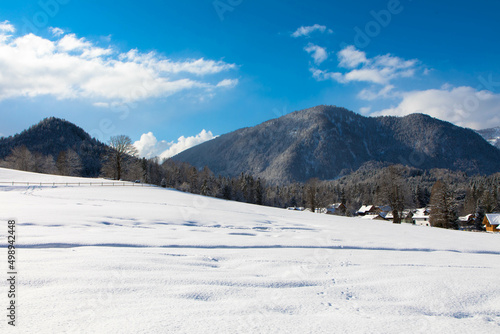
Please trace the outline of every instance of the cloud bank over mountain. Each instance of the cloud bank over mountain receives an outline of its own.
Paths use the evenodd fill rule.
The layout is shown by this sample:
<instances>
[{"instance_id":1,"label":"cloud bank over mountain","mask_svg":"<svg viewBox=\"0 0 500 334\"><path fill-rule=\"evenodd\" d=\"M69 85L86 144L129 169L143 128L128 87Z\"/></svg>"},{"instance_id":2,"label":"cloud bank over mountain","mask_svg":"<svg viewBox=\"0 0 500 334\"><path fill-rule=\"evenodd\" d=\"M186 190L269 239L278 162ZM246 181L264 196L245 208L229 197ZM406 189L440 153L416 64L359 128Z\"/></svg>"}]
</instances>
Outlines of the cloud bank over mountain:
<instances>
[{"instance_id":1,"label":"cloud bank over mountain","mask_svg":"<svg viewBox=\"0 0 500 334\"><path fill-rule=\"evenodd\" d=\"M135 142L134 145L138 150L141 157L150 158L158 157L163 160L173 156L185 150L212 139L216 138L211 131L206 131L204 128L198 135L186 137L182 136L175 141L168 142L164 140L158 140L151 131L141 136L140 140Z\"/></svg>"}]
</instances>

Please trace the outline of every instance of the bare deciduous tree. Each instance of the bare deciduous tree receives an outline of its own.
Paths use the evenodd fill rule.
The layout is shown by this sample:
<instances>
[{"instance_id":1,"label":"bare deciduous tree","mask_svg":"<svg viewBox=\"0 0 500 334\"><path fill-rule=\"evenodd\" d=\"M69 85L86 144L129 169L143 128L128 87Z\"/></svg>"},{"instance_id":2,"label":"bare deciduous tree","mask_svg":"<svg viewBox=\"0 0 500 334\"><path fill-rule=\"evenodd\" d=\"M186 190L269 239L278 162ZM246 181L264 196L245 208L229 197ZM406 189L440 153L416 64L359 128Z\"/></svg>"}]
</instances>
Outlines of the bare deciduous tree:
<instances>
[{"instance_id":1,"label":"bare deciduous tree","mask_svg":"<svg viewBox=\"0 0 500 334\"><path fill-rule=\"evenodd\" d=\"M315 211L318 206L318 188L319 180L316 178L312 178L310 179L309 179L305 186L305 197L308 209L309 208L312 212L316 212Z\"/></svg>"},{"instance_id":2,"label":"bare deciduous tree","mask_svg":"<svg viewBox=\"0 0 500 334\"><path fill-rule=\"evenodd\" d=\"M31 171L38 173L40 173L55 174L57 171L55 163L53 158L52 155L44 155L38 152L35 152L31 154L33 159L32 163L32 167Z\"/></svg>"},{"instance_id":3,"label":"bare deciduous tree","mask_svg":"<svg viewBox=\"0 0 500 334\"><path fill-rule=\"evenodd\" d=\"M6 157L5 161L5 165L9 168L25 171L33 171L34 167L33 156L32 154L25 145L13 148L10 155Z\"/></svg>"},{"instance_id":4,"label":"bare deciduous tree","mask_svg":"<svg viewBox=\"0 0 500 334\"><path fill-rule=\"evenodd\" d=\"M106 157L106 161L103 167L104 174L109 177L116 179L121 179L127 171L133 167L132 164L137 162L133 158L137 156L138 152L131 140L128 136L124 135L112 136L109 143L111 149Z\"/></svg>"},{"instance_id":5,"label":"bare deciduous tree","mask_svg":"<svg viewBox=\"0 0 500 334\"><path fill-rule=\"evenodd\" d=\"M402 219L402 213L405 208L407 194L403 188L403 182L401 177L398 171L396 166L390 166L382 176L382 183L380 187L380 191L382 192L381 197L388 203L391 208L393 216L393 223L400 224Z\"/></svg>"},{"instance_id":6,"label":"bare deciduous tree","mask_svg":"<svg viewBox=\"0 0 500 334\"><path fill-rule=\"evenodd\" d=\"M75 176L79 176L82 168L81 160L77 153L71 149L60 152L56 162L56 166L58 170L60 175Z\"/></svg>"}]
</instances>

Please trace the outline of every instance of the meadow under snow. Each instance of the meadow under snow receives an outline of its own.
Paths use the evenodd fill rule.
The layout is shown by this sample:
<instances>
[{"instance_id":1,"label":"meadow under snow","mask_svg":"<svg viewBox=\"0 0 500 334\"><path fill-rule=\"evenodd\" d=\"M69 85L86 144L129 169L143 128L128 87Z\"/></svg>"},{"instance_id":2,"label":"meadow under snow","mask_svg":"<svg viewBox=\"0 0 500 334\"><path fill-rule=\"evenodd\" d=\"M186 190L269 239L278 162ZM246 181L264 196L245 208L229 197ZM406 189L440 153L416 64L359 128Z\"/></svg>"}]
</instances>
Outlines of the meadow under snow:
<instances>
[{"instance_id":1,"label":"meadow under snow","mask_svg":"<svg viewBox=\"0 0 500 334\"><path fill-rule=\"evenodd\" d=\"M16 329L9 327L3 310L0 325L0 333L335 333L500 333L500 235L457 231L290 211L209 198L156 187L106 186L16 186L0 184L0 242L0 268L7 268L6 220L13 217L17 219L18 269L18 320ZM61 182L111 182L103 180L78 179L0 169L0 181ZM0 309L6 309L6 269L1 269Z\"/></svg>"}]
</instances>

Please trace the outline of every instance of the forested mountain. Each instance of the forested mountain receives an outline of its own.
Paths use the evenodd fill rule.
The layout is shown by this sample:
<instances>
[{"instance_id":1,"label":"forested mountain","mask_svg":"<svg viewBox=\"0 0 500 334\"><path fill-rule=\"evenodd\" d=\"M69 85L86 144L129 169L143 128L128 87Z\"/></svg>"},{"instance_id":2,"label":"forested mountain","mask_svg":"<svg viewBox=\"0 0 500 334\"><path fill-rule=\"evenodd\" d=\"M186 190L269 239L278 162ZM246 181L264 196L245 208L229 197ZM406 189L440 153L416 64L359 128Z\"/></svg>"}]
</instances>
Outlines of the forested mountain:
<instances>
[{"instance_id":1,"label":"forested mountain","mask_svg":"<svg viewBox=\"0 0 500 334\"><path fill-rule=\"evenodd\" d=\"M317 107L264 123L254 128L242 129L221 137L223 141L214 146L200 145L201 150L195 150L205 159L211 154L220 158L215 166L239 168L245 171L231 177L217 175L205 166L200 167L170 159L161 164L158 159L137 159L130 138L126 136L112 136L109 147L90 137L85 131L69 122L55 118L48 118L15 136L0 139L0 166L29 171L66 175L101 176L132 181L136 180L208 196L278 207L298 206L321 207L337 202L344 202L348 209L347 214L353 214L362 204L393 205L391 196L397 188L398 200L404 209L429 206L432 186L438 181L445 182L453 200L454 211L463 214L478 212L492 212L500 208L500 173L484 176L471 176L470 173L494 171L499 162L497 149L490 145L476 133L423 115L413 115L402 118L388 117L366 118L341 108L331 107ZM268 182L264 179L266 175L288 178L289 183L273 178ZM432 167L449 164L452 170ZM313 178L306 183L301 181L315 175L324 180ZM337 168L334 174L328 174L328 168ZM120 160L121 169L117 171L116 160ZM361 166L355 170L349 170L357 164ZM489 170L484 164L492 164ZM332 181L332 175L340 175ZM410 167L402 165L405 160ZM269 163L262 164L269 157Z\"/></svg>"},{"instance_id":2,"label":"forested mountain","mask_svg":"<svg viewBox=\"0 0 500 334\"><path fill-rule=\"evenodd\" d=\"M496 128L492 128L475 131L477 132L486 140L491 144L495 146L500 149L500 127L494 127Z\"/></svg>"},{"instance_id":3,"label":"forested mountain","mask_svg":"<svg viewBox=\"0 0 500 334\"><path fill-rule=\"evenodd\" d=\"M39 123L20 133L9 137L0 138L0 160L4 159L11 153L13 148L25 146L30 151L34 153L39 153L45 156L51 155L55 161L61 152L70 149L74 151L80 157L82 168L80 172L81 176L95 177L99 175L101 169L102 157L107 150L107 146L93 138L81 128L65 120L59 119L54 117L50 117L43 120Z\"/></svg>"},{"instance_id":4,"label":"forested mountain","mask_svg":"<svg viewBox=\"0 0 500 334\"><path fill-rule=\"evenodd\" d=\"M421 114L414 114L404 117L365 117L343 108L332 106L318 106L313 108L294 112L250 128L245 128L226 134L180 153L172 160L187 162L198 168L207 166L216 174L227 176L236 176L243 172L265 179L274 183L303 182L313 177L326 180L349 174L370 161L413 166L421 169L442 168L466 172L470 174L490 174L500 171L500 151L491 146L476 132Z\"/></svg>"}]
</instances>

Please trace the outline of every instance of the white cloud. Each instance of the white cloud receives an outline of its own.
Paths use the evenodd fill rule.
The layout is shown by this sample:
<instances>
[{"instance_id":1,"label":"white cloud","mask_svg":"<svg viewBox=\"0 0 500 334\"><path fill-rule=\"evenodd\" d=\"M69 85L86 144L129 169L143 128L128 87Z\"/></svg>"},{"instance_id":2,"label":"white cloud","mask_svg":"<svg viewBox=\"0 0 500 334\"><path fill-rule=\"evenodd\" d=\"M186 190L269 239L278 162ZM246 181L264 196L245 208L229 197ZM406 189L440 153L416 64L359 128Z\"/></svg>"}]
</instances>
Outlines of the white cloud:
<instances>
[{"instance_id":1,"label":"white cloud","mask_svg":"<svg viewBox=\"0 0 500 334\"><path fill-rule=\"evenodd\" d=\"M91 105L94 105L96 107L105 108L109 108L111 106L110 103L104 102L96 102Z\"/></svg>"},{"instance_id":2,"label":"white cloud","mask_svg":"<svg viewBox=\"0 0 500 334\"><path fill-rule=\"evenodd\" d=\"M345 48L338 52L339 66L349 68L356 68L358 65L369 62L366 57L366 53L358 50L352 45Z\"/></svg>"},{"instance_id":3,"label":"white cloud","mask_svg":"<svg viewBox=\"0 0 500 334\"><path fill-rule=\"evenodd\" d=\"M135 142L134 145L138 150L140 156L148 158L159 157L163 160L171 157L187 149L212 139L216 138L211 131L207 131L203 129L200 133L194 136L187 137L181 136L175 143L174 141L168 142L164 140L158 141L151 131L141 136L140 140Z\"/></svg>"},{"instance_id":4,"label":"white cloud","mask_svg":"<svg viewBox=\"0 0 500 334\"><path fill-rule=\"evenodd\" d=\"M389 54L375 57L370 59L366 57L365 53L360 51L356 50L354 46L349 46L338 52L339 66L348 68L351 70L344 73L340 72L330 72L326 70L310 69L314 77L318 80L334 80L341 83L358 82L365 82L386 85L391 81L397 78L410 77L414 75L418 60L406 60ZM350 55L354 58L349 58Z\"/></svg>"},{"instance_id":5,"label":"white cloud","mask_svg":"<svg viewBox=\"0 0 500 334\"><path fill-rule=\"evenodd\" d=\"M123 61L127 61L142 64L146 64L162 72L175 74L184 73L182 72L201 76L214 74L238 68L235 64L229 64L222 61L206 60L203 58L193 60L181 61L176 62L168 59L162 59L154 52L146 53L140 53L135 49L120 55L119 59Z\"/></svg>"},{"instance_id":6,"label":"white cloud","mask_svg":"<svg viewBox=\"0 0 500 334\"><path fill-rule=\"evenodd\" d=\"M88 42L83 38L78 39L75 34L69 34L67 35L66 35L57 42L57 46L60 50L64 52L71 51L75 51L84 50L92 47L92 43Z\"/></svg>"},{"instance_id":7,"label":"white cloud","mask_svg":"<svg viewBox=\"0 0 500 334\"><path fill-rule=\"evenodd\" d=\"M297 38L303 36L308 36L312 33L316 31L318 31L322 33L326 32L330 34L334 32L323 25L315 24L312 26L302 26L298 28L295 32L291 34L292 37Z\"/></svg>"},{"instance_id":8,"label":"white cloud","mask_svg":"<svg viewBox=\"0 0 500 334\"><path fill-rule=\"evenodd\" d=\"M49 31L54 35L52 36L56 36L56 37L60 36L64 34L64 30L60 28L56 27L49 27Z\"/></svg>"},{"instance_id":9,"label":"white cloud","mask_svg":"<svg viewBox=\"0 0 500 334\"><path fill-rule=\"evenodd\" d=\"M319 65L320 64L325 61L328 57L328 55L326 49L322 47L309 43L307 47L303 48L306 52L310 53L313 58L315 63Z\"/></svg>"},{"instance_id":10,"label":"white cloud","mask_svg":"<svg viewBox=\"0 0 500 334\"><path fill-rule=\"evenodd\" d=\"M79 38L74 34L69 34L50 40L31 34L17 37L17 38L0 33L0 100L19 97L34 97L44 95L54 96L58 99L86 99L95 105L102 107L106 104L134 102L151 98L166 97L182 91L192 91L202 94L213 95L216 89L225 89L233 87L238 83L238 79L222 78L206 78L211 75L220 74L237 68L236 64L230 64L222 61L199 59L190 59L176 60L168 59L154 52L141 53L135 49L122 54L109 47L101 47L84 38ZM8 23L4 22L0 26L3 31L13 31Z\"/></svg>"},{"instance_id":11,"label":"white cloud","mask_svg":"<svg viewBox=\"0 0 500 334\"><path fill-rule=\"evenodd\" d=\"M500 94L495 94L487 90L479 91L469 86L463 86L454 88L444 87L440 89L432 89L421 91L415 91L404 93L403 98L397 107L387 109L372 113L372 116L384 115L403 116L413 113L423 113L444 120L448 121L457 125L477 129L488 128L500 125Z\"/></svg>"},{"instance_id":12,"label":"white cloud","mask_svg":"<svg viewBox=\"0 0 500 334\"><path fill-rule=\"evenodd\" d=\"M140 157L151 158L158 156L164 151L168 149L169 147L173 145L173 142L162 141L158 141L156 137L155 137L151 131L142 135L139 141L135 141L134 145L137 149Z\"/></svg>"},{"instance_id":13,"label":"white cloud","mask_svg":"<svg viewBox=\"0 0 500 334\"><path fill-rule=\"evenodd\" d=\"M5 22L0 22L0 43L2 43L8 40L11 36L9 33L14 33L15 31L15 27L8 22L10 21L3 21Z\"/></svg>"},{"instance_id":14,"label":"white cloud","mask_svg":"<svg viewBox=\"0 0 500 334\"><path fill-rule=\"evenodd\" d=\"M177 142L173 143L168 149L160 154L160 158L165 159L173 156L189 148L193 147L202 143L216 138L211 131L207 131L203 129L199 134L195 136L187 137L182 136L178 138Z\"/></svg>"},{"instance_id":15,"label":"white cloud","mask_svg":"<svg viewBox=\"0 0 500 334\"><path fill-rule=\"evenodd\" d=\"M395 87L392 85L388 85L377 91L374 91L370 89L364 89L358 93L357 97L363 100L371 101L376 99L383 98L388 98L397 96L398 94L393 91Z\"/></svg>"},{"instance_id":16,"label":"white cloud","mask_svg":"<svg viewBox=\"0 0 500 334\"><path fill-rule=\"evenodd\" d=\"M64 53L79 52L82 58L98 58L104 56L113 54L113 50L110 48L105 49L103 48L93 46L91 42L87 41L83 38L77 38L75 34L67 34L57 42L57 47L59 51Z\"/></svg>"},{"instance_id":17,"label":"white cloud","mask_svg":"<svg viewBox=\"0 0 500 334\"><path fill-rule=\"evenodd\" d=\"M314 78L319 81L330 80L334 80L340 82L344 82L343 76L341 73L335 72L330 72L322 70L315 68L310 68L310 70Z\"/></svg>"},{"instance_id":18,"label":"white cloud","mask_svg":"<svg viewBox=\"0 0 500 334\"><path fill-rule=\"evenodd\" d=\"M15 32L15 28L10 22L6 20L7 21L1 22L0 23L0 31L4 32L8 32L13 33Z\"/></svg>"},{"instance_id":19,"label":"white cloud","mask_svg":"<svg viewBox=\"0 0 500 334\"><path fill-rule=\"evenodd\" d=\"M372 106L367 106L369 107L361 107L359 111L361 114L365 115L369 114L372 108L370 107Z\"/></svg>"},{"instance_id":20,"label":"white cloud","mask_svg":"<svg viewBox=\"0 0 500 334\"><path fill-rule=\"evenodd\" d=\"M372 83L383 84L387 83L388 79L383 73L388 71L372 68L363 68L361 69L356 69L344 74L343 79L346 82L357 81L368 82Z\"/></svg>"},{"instance_id":21,"label":"white cloud","mask_svg":"<svg viewBox=\"0 0 500 334\"><path fill-rule=\"evenodd\" d=\"M238 83L239 82L238 79L225 79L221 81L215 86L218 87L224 87L231 88L235 87Z\"/></svg>"}]
</instances>

